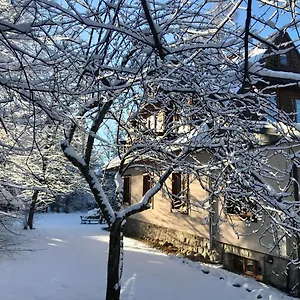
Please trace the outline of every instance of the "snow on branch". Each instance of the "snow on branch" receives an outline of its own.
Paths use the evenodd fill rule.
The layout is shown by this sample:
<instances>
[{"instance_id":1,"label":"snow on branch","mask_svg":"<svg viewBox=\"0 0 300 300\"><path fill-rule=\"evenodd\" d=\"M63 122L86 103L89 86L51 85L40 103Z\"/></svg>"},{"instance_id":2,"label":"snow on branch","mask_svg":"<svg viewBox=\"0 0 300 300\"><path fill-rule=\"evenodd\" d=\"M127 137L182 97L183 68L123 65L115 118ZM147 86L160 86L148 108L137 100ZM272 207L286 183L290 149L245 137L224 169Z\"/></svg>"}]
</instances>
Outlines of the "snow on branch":
<instances>
[{"instance_id":1,"label":"snow on branch","mask_svg":"<svg viewBox=\"0 0 300 300\"><path fill-rule=\"evenodd\" d=\"M69 143L67 140L63 140L65 141L62 141L61 146L62 147L65 154L70 160L74 161L74 164L77 165L86 166L86 163L84 159L78 155L78 154L75 150Z\"/></svg>"},{"instance_id":2,"label":"snow on branch","mask_svg":"<svg viewBox=\"0 0 300 300\"><path fill-rule=\"evenodd\" d=\"M102 212L104 217L109 224L113 223L115 219L115 214L110 204L106 195L103 190L102 186L99 181L93 170L87 165L84 159L80 157L73 147L68 144L70 143L66 140L61 143L62 149L65 155L73 165L77 167L81 172L89 186L93 194L98 205Z\"/></svg>"}]
</instances>

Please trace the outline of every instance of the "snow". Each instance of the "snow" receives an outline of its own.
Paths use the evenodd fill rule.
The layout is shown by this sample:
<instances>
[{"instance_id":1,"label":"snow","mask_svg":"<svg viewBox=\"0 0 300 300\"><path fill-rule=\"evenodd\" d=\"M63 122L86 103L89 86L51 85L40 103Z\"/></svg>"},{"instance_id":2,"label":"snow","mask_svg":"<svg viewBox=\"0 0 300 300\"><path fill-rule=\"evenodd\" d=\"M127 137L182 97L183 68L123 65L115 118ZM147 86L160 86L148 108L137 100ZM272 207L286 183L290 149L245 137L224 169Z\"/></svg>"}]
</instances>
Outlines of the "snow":
<instances>
[{"instance_id":1,"label":"snow","mask_svg":"<svg viewBox=\"0 0 300 300\"><path fill-rule=\"evenodd\" d=\"M256 47L249 53L248 61L252 64L259 63L262 59L267 50L262 48Z\"/></svg>"},{"instance_id":2,"label":"snow","mask_svg":"<svg viewBox=\"0 0 300 300\"><path fill-rule=\"evenodd\" d=\"M104 169L113 169L119 166L121 161L119 157L116 157L114 158L107 163L103 168Z\"/></svg>"},{"instance_id":3,"label":"snow","mask_svg":"<svg viewBox=\"0 0 300 300\"><path fill-rule=\"evenodd\" d=\"M101 225L81 225L79 214L40 214L36 223L36 230L22 231L18 238L23 241L18 247L23 250L11 257L2 253L0 260L0 279L1 299L10 300L28 299L33 300L98 300L105 299L106 273L106 266L108 247L108 232L101 230ZM261 298L271 300L292 299L281 292L248 278L225 271L216 266L196 263L173 255L168 256L133 239L125 238L124 269L121 296L121 300L135 300L139 299L148 300L158 299L171 300L194 299L228 300L253 299Z\"/></svg>"},{"instance_id":4,"label":"snow","mask_svg":"<svg viewBox=\"0 0 300 300\"><path fill-rule=\"evenodd\" d=\"M115 178L114 178L116 186L116 191L120 193L123 192L123 181L121 176L119 172L118 171L115 175Z\"/></svg>"},{"instance_id":5,"label":"snow","mask_svg":"<svg viewBox=\"0 0 300 300\"><path fill-rule=\"evenodd\" d=\"M95 216L99 215L100 209L99 208L95 208L93 209L89 211L88 211L86 215L89 216Z\"/></svg>"},{"instance_id":6,"label":"snow","mask_svg":"<svg viewBox=\"0 0 300 300\"><path fill-rule=\"evenodd\" d=\"M281 79L297 81L299 82L300 80L300 74L291 72L280 71L276 71L265 68L262 67L256 64L255 64L250 67L249 68L249 72L258 76L274 78Z\"/></svg>"}]
</instances>

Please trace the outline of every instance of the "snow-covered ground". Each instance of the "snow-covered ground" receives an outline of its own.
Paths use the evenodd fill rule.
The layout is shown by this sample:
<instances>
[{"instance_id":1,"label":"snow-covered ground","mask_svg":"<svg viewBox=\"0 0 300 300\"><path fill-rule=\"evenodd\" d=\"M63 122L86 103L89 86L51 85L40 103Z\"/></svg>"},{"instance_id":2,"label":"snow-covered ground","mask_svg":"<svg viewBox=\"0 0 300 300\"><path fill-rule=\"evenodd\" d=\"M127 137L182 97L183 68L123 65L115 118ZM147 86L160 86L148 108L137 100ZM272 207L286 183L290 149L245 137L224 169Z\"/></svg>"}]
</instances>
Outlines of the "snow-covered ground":
<instances>
[{"instance_id":1,"label":"snow-covered ground","mask_svg":"<svg viewBox=\"0 0 300 300\"><path fill-rule=\"evenodd\" d=\"M29 231L22 231L19 239L23 241L18 247L23 249L12 257L4 254L0 256L0 281L1 299L6 300L98 300L105 299L106 272L106 264L108 248L108 233L102 230L100 225L81 225L79 214L43 214L38 216L35 230ZM222 270L215 267L192 262L175 256L168 256L137 241L125 237L125 247L124 270L122 285L122 300L152 300L156 299L171 300L202 300L206 299L215 300L265 299L272 300L283 299L290 300L291 298L276 290L251 279Z\"/></svg>"}]
</instances>

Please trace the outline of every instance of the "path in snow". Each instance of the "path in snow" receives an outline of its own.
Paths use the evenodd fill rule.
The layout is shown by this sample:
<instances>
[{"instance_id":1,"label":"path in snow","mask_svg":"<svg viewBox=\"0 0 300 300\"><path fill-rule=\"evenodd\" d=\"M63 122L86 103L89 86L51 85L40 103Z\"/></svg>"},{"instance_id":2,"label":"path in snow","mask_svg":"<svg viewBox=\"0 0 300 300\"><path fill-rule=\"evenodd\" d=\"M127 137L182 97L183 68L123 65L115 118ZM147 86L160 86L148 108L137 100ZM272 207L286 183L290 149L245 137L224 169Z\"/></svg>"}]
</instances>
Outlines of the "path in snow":
<instances>
[{"instance_id":1,"label":"path in snow","mask_svg":"<svg viewBox=\"0 0 300 300\"><path fill-rule=\"evenodd\" d=\"M30 231L22 231L24 243L19 246L24 250L12 258L5 255L0 257L0 280L1 300L105 300L106 266L108 246L108 233L102 230L100 225L81 225L79 214L42 214L36 224L37 229ZM125 246L124 271L122 283L122 300L204 300L208 299L213 300L268 299L266 300L292 299L275 290L253 280L215 268L198 264L172 256L168 256L137 241L125 237ZM233 284L241 287L234 287Z\"/></svg>"}]
</instances>

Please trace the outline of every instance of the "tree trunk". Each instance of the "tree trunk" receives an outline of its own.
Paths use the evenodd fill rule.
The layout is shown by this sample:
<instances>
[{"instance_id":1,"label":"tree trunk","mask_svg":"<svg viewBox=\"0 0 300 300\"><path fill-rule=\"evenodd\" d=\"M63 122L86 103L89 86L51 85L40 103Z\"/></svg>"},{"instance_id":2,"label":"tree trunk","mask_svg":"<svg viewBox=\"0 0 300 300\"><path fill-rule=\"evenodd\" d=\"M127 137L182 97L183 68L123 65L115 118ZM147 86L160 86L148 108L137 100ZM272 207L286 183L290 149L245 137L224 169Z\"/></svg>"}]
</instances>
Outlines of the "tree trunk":
<instances>
[{"instance_id":1,"label":"tree trunk","mask_svg":"<svg viewBox=\"0 0 300 300\"><path fill-rule=\"evenodd\" d=\"M33 229L33 221L35 210L35 208L38 196L39 191L34 191L31 202L29 212L28 218L24 227L24 229L28 229L26 228L30 227L28 228Z\"/></svg>"},{"instance_id":2,"label":"tree trunk","mask_svg":"<svg viewBox=\"0 0 300 300\"><path fill-rule=\"evenodd\" d=\"M121 288L120 283L120 260L121 256L120 255L123 250L121 246L122 236L122 224L121 226L122 220L118 219L111 225L110 230L109 251L107 271L107 281L106 300L120 300L120 292Z\"/></svg>"},{"instance_id":3,"label":"tree trunk","mask_svg":"<svg viewBox=\"0 0 300 300\"><path fill-rule=\"evenodd\" d=\"M55 196L56 211L58 214L60 211L60 196Z\"/></svg>"},{"instance_id":4,"label":"tree trunk","mask_svg":"<svg viewBox=\"0 0 300 300\"><path fill-rule=\"evenodd\" d=\"M69 197L68 196L66 197L65 195L64 200L64 207L63 212L65 213L69 213L70 212L69 205Z\"/></svg>"},{"instance_id":5,"label":"tree trunk","mask_svg":"<svg viewBox=\"0 0 300 300\"><path fill-rule=\"evenodd\" d=\"M299 282L300 278L300 270L299 266L296 265L297 269L298 284L297 287L297 297L300 298L300 280ZM296 238L297 252L297 258L299 262L300 259L300 240L297 236Z\"/></svg>"}]
</instances>

